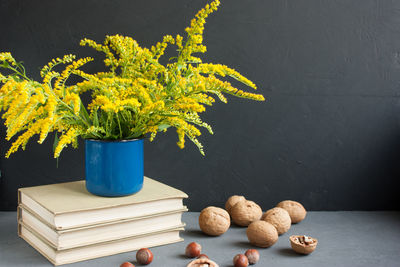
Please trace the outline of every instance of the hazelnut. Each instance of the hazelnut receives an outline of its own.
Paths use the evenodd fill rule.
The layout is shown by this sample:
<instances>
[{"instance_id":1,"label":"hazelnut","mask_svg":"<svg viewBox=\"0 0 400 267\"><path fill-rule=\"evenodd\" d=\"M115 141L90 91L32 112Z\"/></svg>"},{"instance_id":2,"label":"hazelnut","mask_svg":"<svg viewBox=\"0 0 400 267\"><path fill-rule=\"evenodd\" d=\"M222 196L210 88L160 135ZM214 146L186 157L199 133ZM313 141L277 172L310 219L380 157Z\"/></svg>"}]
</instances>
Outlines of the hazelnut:
<instances>
[{"instance_id":1,"label":"hazelnut","mask_svg":"<svg viewBox=\"0 0 400 267\"><path fill-rule=\"evenodd\" d=\"M194 258L199 256L201 253L201 245L196 242L192 242L186 246L185 255L190 258Z\"/></svg>"},{"instance_id":2,"label":"hazelnut","mask_svg":"<svg viewBox=\"0 0 400 267\"><path fill-rule=\"evenodd\" d=\"M125 262L121 264L120 267L136 267L130 262Z\"/></svg>"},{"instance_id":3,"label":"hazelnut","mask_svg":"<svg viewBox=\"0 0 400 267\"><path fill-rule=\"evenodd\" d=\"M201 230L206 234L213 236L217 236L221 235L226 232L229 228L230 224L230 217L227 211L221 208L211 206L202 210L199 216L199 225Z\"/></svg>"},{"instance_id":4,"label":"hazelnut","mask_svg":"<svg viewBox=\"0 0 400 267\"><path fill-rule=\"evenodd\" d=\"M234 257L233 261L234 267L247 267L249 265L248 258L243 254L238 254Z\"/></svg>"},{"instance_id":5,"label":"hazelnut","mask_svg":"<svg viewBox=\"0 0 400 267\"><path fill-rule=\"evenodd\" d=\"M203 259L201 258L209 259L209 257L205 254L201 254L196 258L199 259Z\"/></svg>"},{"instance_id":6,"label":"hazelnut","mask_svg":"<svg viewBox=\"0 0 400 267\"><path fill-rule=\"evenodd\" d=\"M138 250L136 254L136 258L137 262L141 264L142 265L146 265L151 263L153 259L153 253L147 248L143 248L139 250Z\"/></svg>"},{"instance_id":7,"label":"hazelnut","mask_svg":"<svg viewBox=\"0 0 400 267\"><path fill-rule=\"evenodd\" d=\"M232 219L234 223L240 226L247 226L252 222L260 219L262 215L262 210L259 205L252 201L246 200L244 201L240 201L235 204L231 209L231 213Z\"/></svg>"},{"instance_id":8,"label":"hazelnut","mask_svg":"<svg viewBox=\"0 0 400 267\"><path fill-rule=\"evenodd\" d=\"M245 253L245 255L248 259L250 265L256 264L259 260L260 255L258 251L259 250L253 249L248 249Z\"/></svg>"},{"instance_id":9,"label":"hazelnut","mask_svg":"<svg viewBox=\"0 0 400 267\"><path fill-rule=\"evenodd\" d=\"M306 211L302 204L298 202L289 200L285 200L277 204L277 208L278 207L285 209L288 212L291 219L291 222L295 224L303 220L306 216Z\"/></svg>"},{"instance_id":10,"label":"hazelnut","mask_svg":"<svg viewBox=\"0 0 400 267\"><path fill-rule=\"evenodd\" d=\"M229 214L231 213L231 209L237 202L246 200L244 196L234 195L230 197L229 197L225 204L225 209Z\"/></svg>"},{"instance_id":11,"label":"hazelnut","mask_svg":"<svg viewBox=\"0 0 400 267\"><path fill-rule=\"evenodd\" d=\"M250 224L247 229L246 232L249 242L254 245L260 247L269 247L276 243L278 239L278 233L275 227L271 224L265 221L261 220L260 221L256 221Z\"/></svg>"},{"instance_id":12,"label":"hazelnut","mask_svg":"<svg viewBox=\"0 0 400 267\"><path fill-rule=\"evenodd\" d=\"M306 236L305 235L301 236L292 235L290 238L291 245L294 251L300 254L307 254L305 255L312 253L315 249L318 243L317 239Z\"/></svg>"},{"instance_id":13,"label":"hazelnut","mask_svg":"<svg viewBox=\"0 0 400 267\"><path fill-rule=\"evenodd\" d=\"M190 262L187 266L188 267L219 267L219 265L213 261L209 259L203 258L199 259L197 259Z\"/></svg>"},{"instance_id":14,"label":"hazelnut","mask_svg":"<svg viewBox=\"0 0 400 267\"><path fill-rule=\"evenodd\" d=\"M291 219L288 212L284 209L283 208L275 207L265 212L263 216L262 215L263 220L264 220L272 224L277 230L279 235L280 235L286 232L290 229L291 223Z\"/></svg>"}]
</instances>

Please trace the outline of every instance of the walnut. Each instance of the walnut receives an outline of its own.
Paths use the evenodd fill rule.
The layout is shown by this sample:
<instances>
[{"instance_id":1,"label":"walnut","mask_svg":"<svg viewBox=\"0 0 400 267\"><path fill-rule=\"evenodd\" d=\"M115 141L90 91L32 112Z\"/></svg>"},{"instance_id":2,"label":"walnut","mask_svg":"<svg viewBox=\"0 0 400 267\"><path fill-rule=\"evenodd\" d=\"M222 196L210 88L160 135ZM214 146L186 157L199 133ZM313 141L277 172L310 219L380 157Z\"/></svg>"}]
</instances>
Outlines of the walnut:
<instances>
[{"instance_id":1,"label":"walnut","mask_svg":"<svg viewBox=\"0 0 400 267\"><path fill-rule=\"evenodd\" d=\"M289 200L285 200L277 204L277 207L279 207L284 209L289 213L292 223L297 223L301 221L306 217L306 213L307 213L303 205L298 202Z\"/></svg>"},{"instance_id":2,"label":"walnut","mask_svg":"<svg viewBox=\"0 0 400 267\"><path fill-rule=\"evenodd\" d=\"M312 253L315 249L318 243L318 240L314 238L309 237L304 235L302 236L298 236L292 235L294 236L290 236L290 239L291 245L294 251L300 254L308 254Z\"/></svg>"},{"instance_id":3,"label":"walnut","mask_svg":"<svg viewBox=\"0 0 400 267\"><path fill-rule=\"evenodd\" d=\"M260 247L265 247L263 248L269 247L276 243L278 239L278 233L275 227L271 224L265 221L261 220L260 221L256 221L250 224L247 229L246 232L249 242L254 245Z\"/></svg>"},{"instance_id":4,"label":"walnut","mask_svg":"<svg viewBox=\"0 0 400 267\"><path fill-rule=\"evenodd\" d=\"M199 225L201 230L206 234L213 236L218 236L223 234L229 229L230 225L230 217L227 211L221 208L211 206L202 210L199 216Z\"/></svg>"},{"instance_id":5,"label":"walnut","mask_svg":"<svg viewBox=\"0 0 400 267\"><path fill-rule=\"evenodd\" d=\"M237 202L246 200L244 196L234 195L230 197L229 197L225 204L225 209L230 215L231 213L231 209Z\"/></svg>"},{"instance_id":6,"label":"walnut","mask_svg":"<svg viewBox=\"0 0 400 267\"><path fill-rule=\"evenodd\" d=\"M190 262L187 266L188 267L219 267L219 265L213 261L209 259L203 258L199 259L197 259Z\"/></svg>"},{"instance_id":7,"label":"walnut","mask_svg":"<svg viewBox=\"0 0 400 267\"><path fill-rule=\"evenodd\" d=\"M279 235L280 235L286 232L290 229L291 223L291 219L288 212L285 209L277 207L266 211L262 217L263 220L272 224L277 230Z\"/></svg>"},{"instance_id":8,"label":"walnut","mask_svg":"<svg viewBox=\"0 0 400 267\"><path fill-rule=\"evenodd\" d=\"M260 219L262 215L262 210L259 205L252 201L246 200L244 201L240 201L235 204L231 209L231 216L234 223L240 226L247 226L252 222Z\"/></svg>"}]
</instances>

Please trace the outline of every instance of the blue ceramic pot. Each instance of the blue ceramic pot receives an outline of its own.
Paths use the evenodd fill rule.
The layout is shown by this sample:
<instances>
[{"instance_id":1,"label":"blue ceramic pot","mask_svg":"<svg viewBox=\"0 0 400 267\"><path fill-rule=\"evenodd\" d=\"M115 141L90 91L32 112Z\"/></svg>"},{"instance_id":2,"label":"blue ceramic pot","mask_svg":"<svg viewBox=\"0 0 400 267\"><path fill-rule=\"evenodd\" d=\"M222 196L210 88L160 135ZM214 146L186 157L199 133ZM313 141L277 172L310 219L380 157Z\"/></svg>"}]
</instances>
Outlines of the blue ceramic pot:
<instances>
[{"instance_id":1,"label":"blue ceramic pot","mask_svg":"<svg viewBox=\"0 0 400 267\"><path fill-rule=\"evenodd\" d=\"M85 142L85 161L86 187L89 192L96 195L108 197L116 197L129 195L140 191L143 185L143 139L124 140L119 141L95 140L87 139Z\"/></svg>"}]
</instances>

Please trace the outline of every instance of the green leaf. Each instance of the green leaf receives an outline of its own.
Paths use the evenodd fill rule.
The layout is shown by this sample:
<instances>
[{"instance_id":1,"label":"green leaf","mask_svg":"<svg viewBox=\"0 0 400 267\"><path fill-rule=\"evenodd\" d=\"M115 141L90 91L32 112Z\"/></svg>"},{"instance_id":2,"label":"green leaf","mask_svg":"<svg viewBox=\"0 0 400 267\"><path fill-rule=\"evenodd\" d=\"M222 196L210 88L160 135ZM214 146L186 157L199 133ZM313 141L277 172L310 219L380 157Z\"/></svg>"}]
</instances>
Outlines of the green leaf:
<instances>
[{"instance_id":1,"label":"green leaf","mask_svg":"<svg viewBox=\"0 0 400 267\"><path fill-rule=\"evenodd\" d=\"M4 68L8 68L10 65L7 61L3 61L2 67Z\"/></svg>"},{"instance_id":2,"label":"green leaf","mask_svg":"<svg viewBox=\"0 0 400 267\"><path fill-rule=\"evenodd\" d=\"M59 140L57 132L56 131L54 140L53 145L53 152L55 152L55 150L58 144Z\"/></svg>"},{"instance_id":3,"label":"green leaf","mask_svg":"<svg viewBox=\"0 0 400 267\"><path fill-rule=\"evenodd\" d=\"M162 124L158 126L158 129L161 131L166 129L170 127L171 125L166 124Z\"/></svg>"},{"instance_id":4,"label":"green leaf","mask_svg":"<svg viewBox=\"0 0 400 267\"><path fill-rule=\"evenodd\" d=\"M80 113L84 119L86 123L90 126L91 125L91 121L88 113L82 101L80 101L81 105L80 106Z\"/></svg>"},{"instance_id":5,"label":"green leaf","mask_svg":"<svg viewBox=\"0 0 400 267\"><path fill-rule=\"evenodd\" d=\"M93 116L93 124L95 127L99 127L99 123L97 111L98 110L97 107L94 111Z\"/></svg>"},{"instance_id":6,"label":"green leaf","mask_svg":"<svg viewBox=\"0 0 400 267\"><path fill-rule=\"evenodd\" d=\"M53 153L54 153L57 146L59 142L59 140L57 132L56 131L54 140L53 145ZM58 169L59 158L57 158L56 168L57 167Z\"/></svg>"},{"instance_id":7,"label":"green leaf","mask_svg":"<svg viewBox=\"0 0 400 267\"><path fill-rule=\"evenodd\" d=\"M126 137L126 139L131 139L138 138L143 136L143 134L139 132L135 132L137 133L134 133Z\"/></svg>"}]
</instances>

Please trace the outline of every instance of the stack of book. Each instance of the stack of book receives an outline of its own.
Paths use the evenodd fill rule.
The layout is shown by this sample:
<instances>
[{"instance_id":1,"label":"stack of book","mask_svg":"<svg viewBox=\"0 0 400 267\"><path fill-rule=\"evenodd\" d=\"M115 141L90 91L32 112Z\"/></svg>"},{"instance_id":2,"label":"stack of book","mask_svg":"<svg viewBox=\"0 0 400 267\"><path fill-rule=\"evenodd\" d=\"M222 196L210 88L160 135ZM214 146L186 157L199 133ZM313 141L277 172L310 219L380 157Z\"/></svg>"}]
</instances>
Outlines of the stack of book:
<instances>
[{"instance_id":1,"label":"stack of book","mask_svg":"<svg viewBox=\"0 0 400 267\"><path fill-rule=\"evenodd\" d=\"M18 227L19 235L55 265L59 265L136 250L145 247L151 247L178 242L183 240L179 235L180 231L184 229L184 224L181 219L182 213L188 210L183 204L183 199L188 197L184 192L156 181L145 176L143 188L140 192L130 196L114 198L106 198L93 195L87 192L84 181L73 182L24 188L18 189Z\"/></svg>"}]
</instances>

